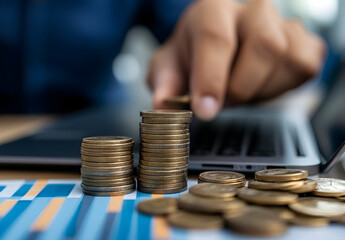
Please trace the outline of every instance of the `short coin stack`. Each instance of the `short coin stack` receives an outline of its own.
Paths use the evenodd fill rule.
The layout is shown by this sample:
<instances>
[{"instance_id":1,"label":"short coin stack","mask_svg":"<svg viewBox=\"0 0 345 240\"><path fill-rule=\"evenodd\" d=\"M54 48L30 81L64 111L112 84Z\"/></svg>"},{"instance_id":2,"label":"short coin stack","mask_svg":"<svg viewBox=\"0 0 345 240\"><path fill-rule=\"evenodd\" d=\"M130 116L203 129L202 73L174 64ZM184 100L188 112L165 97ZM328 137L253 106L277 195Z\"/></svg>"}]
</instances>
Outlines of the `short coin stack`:
<instances>
[{"instance_id":1,"label":"short coin stack","mask_svg":"<svg viewBox=\"0 0 345 240\"><path fill-rule=\"evenodd\" d=\"M267 170L263 170L255 172L255 180L250 180L247 187L262 190L272 190L287 191L300 194L303 193L311 192L315 190L317 185L316 181L311 179L307 179L308 175L307 171L299 169L271 169Z\"/></svg>"},{"instance_id":2,"label":"short coin stack","mask_svg":"<svg viewBox=\"0 0 345 240\"><path fill-rule=\"evenodd\" d=\"M82 140L81 153L81 173L82 183L81 185L84 193L86 194L98 196L114 196L127 194L135 190L135 181L133 175L133 150L134 142L132 138L120 136L102 136L100 137L87 137Z\"/></svg>"},{"instance_id":3,"label":"short coin stack","mask_svg":"<svg viewBox=\"0 0 345 240\"><path fill-rule=\"evenodd\" d=\"M172 110L155 110L153 111L143 111L140 113L142 118L142 123L140 123L140 157L138 171L138 190L147 193L176 193L186 190L187 186L187 174L189 155L189 146L190 142L189 127L192 117L192 111Z\"/></svg>"}]
</instances>

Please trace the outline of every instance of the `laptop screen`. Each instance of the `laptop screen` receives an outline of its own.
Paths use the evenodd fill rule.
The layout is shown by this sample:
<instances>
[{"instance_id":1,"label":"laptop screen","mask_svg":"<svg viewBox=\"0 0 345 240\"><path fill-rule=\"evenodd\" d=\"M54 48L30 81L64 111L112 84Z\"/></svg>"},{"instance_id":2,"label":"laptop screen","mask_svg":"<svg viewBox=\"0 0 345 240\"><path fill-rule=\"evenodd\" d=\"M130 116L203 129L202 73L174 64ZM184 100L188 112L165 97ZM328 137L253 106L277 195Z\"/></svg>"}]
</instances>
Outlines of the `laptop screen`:
<instances>
[{"instance_id":1,"label":"laptop screen","mask_svg":"<svg viewBox=\"0 0 345 240\"><path fill-rule=\"evenodd\" d=\"M312 120L312 126L318 142L321 153L324 159L328 160L335 152L341 145L345 140L345 66L343 63L342 66L333 82L331 87L327 93L325 98L320 107L314 116Z\"/></svg>"}]
</instances>

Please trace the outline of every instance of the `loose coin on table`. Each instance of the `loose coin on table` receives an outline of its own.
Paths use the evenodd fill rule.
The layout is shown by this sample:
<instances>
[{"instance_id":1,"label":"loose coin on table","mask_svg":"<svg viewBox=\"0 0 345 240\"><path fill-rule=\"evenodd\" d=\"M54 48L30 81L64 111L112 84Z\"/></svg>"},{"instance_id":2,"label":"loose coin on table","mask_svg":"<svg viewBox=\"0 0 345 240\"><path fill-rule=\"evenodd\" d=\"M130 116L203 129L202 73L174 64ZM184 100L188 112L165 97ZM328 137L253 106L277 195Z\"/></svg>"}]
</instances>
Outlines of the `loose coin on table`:
<instances>
[{"instance_id":1,"label":"loose coin on table","mask_svg":"<svg viewBox=\"0 0 345 240\"><path fill-rule=\"evenodd\" d=\"M304 183L301 187L294 189L290 190L290 192L295 193L301 194L302 193L308 193L314 191L316 189L317 183L315 180L311 179L307 179L303 181L305 182Z\"/></svg>"},{"instance_id":2,"label":"loose coin on table","mask_svg":"<svg viewBox=\"0 0 345 240\"><path fill-rule=\"evenodd\" d=\"M268 191L252 189L248 188L238 194L238 197L243 200L250 203L262 205L286 205L294 202L298 199L298 195L296 194L286 192L272 191Z\"/></svg>"},{"instance_id":3,"label":"loose coin on table","mask_svg":"<svg viewBox=\"0 0 345 240\"><path fill-rule=\"evenodd\" d=\"M255 179L260 181L273 182L284 182L289 181L300 180L304 179L308 177L308 171L299 169L266 169L268 170L263 170L255 172Z\"/></svg>"},{"instance_id":4,"label":"loose coin on table","mask_svg":"<svg viewBox=\"0 0 345 240\"><path fill-rule=\"evenodd\" d=\"M318 217L337 217L341 216L345 214L345 203L339 201L335 199L328 198L314 197L307 197L303 198L300 198L294 203L289 204L290 209L291 209L296 212L302 214L309 216Z\"/></svg>"},{"instance_id":5,"label":"loose coin on table","mask_svg":"<svg viewBox=\"0 0 345 240\"><path fill-rule=\"evenodd\" d=\"M283 234L287 229L287 224L282 220L275 216L266 213L260 210L256 210L255 208L251 208L246 211L241 215L237 217L226 217L225 215L226 224L230 229L238 233L247 235L260 236L277 236Z\"/></svg>"},{"instance_id":6,"label":"loose coin on table","mask_svg":"<svg viewBox=\"0 0 345 240\"><path fill-rule=\"evenodd\" d=\"M193 213L184 211L179 211L170 215L169 215L167 219L169 224L173 226L178 228L189 229L209 230L222 229L224 224L223 218L221 216L213 215L209 215L197 213Z\"/></svg>"},{"instance_id":7,"label":"loose coin on table","mask_svg":"<svg viewBox=\"0 0 345 240\"><path fill-rule=\"evenodd\" d=\"M245 175L240 173L227 171L206 171L208 172L204 172L199 175L199 180L203 182L217 183L224 184L228 183L241 182L245 180Z\"/></svg>"},{"instance_id":8,"label":"loose coin on table","mask_svg":"<svg viewBox=\"0 0 345 240\"><path fill-rule=\"evenodd\" d=\"M337 197L344 196L345 194L345 180L330 178L315 178L317 179L313 179L317 182L317 185L315 191L312 193L315 195L327 197Z\"/></svg>"},{"instance_id":9,"label":"loose coin on table","mask_svg":"<svg viewBox=\"0 0 345 240\"><path fill-rule=\"evenodd\" d=\"M177 199L175 198L156 198L152 199L144 200L137 205L137 208L140 212L151 215L164 215L173 213L177 211L178 210L177 203Z\"/></svg>"},{"instance_id":10,"label":"loose coin on table","mask_svg":"<svg viewBox=\"0 0 345 240\"><path fill-rule=\"evenodd\" d=\"M245 206L244 202L235 199L231 200L226 200L200 197L192 194L186 193L187 194L182 194L178 200L178 206L181 208L189 211L207 213L223 213L229 211L241 211Z\"/></svg>"},{"instance_id":11,"label":"loose coin on table","mask_svg":"<svg viewBox=\"0 0 345 240\"><path fill-rule=\"evenodd\" d=\"M295 217L290 219L288 219L288 222L294 225L308 227L323 227L329 225L330 221L328 218L320 217L315 217L300 215L295 215Z\"/></svg>"},{"instance_id":12,"label":"loose coin on table","mask_svg":"<svg viewBox=\"0 0 345 240\"><path fill-rule=\"evenodd\" d=\"M237 188L232 186L222 184L208 183L203 183L192 186L189 190L189 192L195 195L202 196L200 197L220 198L229 198L235 196L237 193Z\"/></svg>"},{"instance_id":13,"label":"loose coin on table","mask_svg":"<svg viewBox=\"0 0 345 240\"><path fill-rule=\"evenodd\" d=\"M262 190L278 190L287 191L299 188L303 186L304 184L304 180L295 181L283 182L265 182L256 180L252 180L248 182L248 187L251 188Z\"/></svg>"}]
</instances>

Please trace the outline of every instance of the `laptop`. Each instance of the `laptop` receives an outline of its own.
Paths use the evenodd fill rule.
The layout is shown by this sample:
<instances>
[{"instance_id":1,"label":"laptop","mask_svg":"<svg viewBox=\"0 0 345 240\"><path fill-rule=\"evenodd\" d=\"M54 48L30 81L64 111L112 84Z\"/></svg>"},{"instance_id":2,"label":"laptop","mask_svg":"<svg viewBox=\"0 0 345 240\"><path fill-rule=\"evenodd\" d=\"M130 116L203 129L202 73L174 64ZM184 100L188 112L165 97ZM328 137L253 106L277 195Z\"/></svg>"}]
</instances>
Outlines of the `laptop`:
<instances>
[{"instance_id":1,"label":"laptop","mask_svg":"<svg viewBox=\"0 0 345 240\"><path fill-rule=\"evenodd\" d=\"M244 172L253 172L264 169L275 168L298 168L308 170L310 175L315 175L329 170L333 165L344 154L345 130L345 64L343 64L332 78L332 84L325 92L325 96L318 110L310 120L304 113L292 111L260 108L240 108L224 110L213 122L204 122L194 119L190 127L191 133L190 155L189 170L228 170ZM109 135L120 135L131 136L135 141L135 164L138 164L140 108L130 101L123 104L109 106L99 109L90 109L71 114L60 119L33 135L0 146L0 164L9 166L56 167L78 168L80 164L80 149L81 139L86 136Z\"/></svg>"}]
</instances>

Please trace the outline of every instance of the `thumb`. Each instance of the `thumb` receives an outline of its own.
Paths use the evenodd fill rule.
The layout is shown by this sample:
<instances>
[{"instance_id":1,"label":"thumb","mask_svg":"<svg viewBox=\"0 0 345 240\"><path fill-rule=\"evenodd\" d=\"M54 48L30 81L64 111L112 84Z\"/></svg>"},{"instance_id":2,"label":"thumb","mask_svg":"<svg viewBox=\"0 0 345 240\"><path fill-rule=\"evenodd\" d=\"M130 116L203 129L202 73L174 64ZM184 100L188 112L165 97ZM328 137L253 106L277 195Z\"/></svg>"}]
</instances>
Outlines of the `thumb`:
<instances>
[{"instance_id":1,"label":"thumb","mask_svg":"<svg viewBox=\"0 0 345 240\"><path fill-rule=\"evenodd\" d=\"M148 81L153 91L153 108L158 109L171 108L172 106L163 102L166 100L166 99L172 97L185 94L187 89L187 85L183 78L182 73L178 65L175 57L171 54L162 52L154 55L150 69L150 72Z\"/></svg>"}]
</instances>

